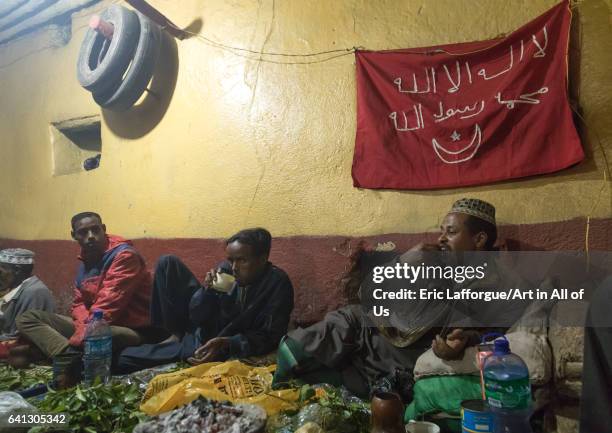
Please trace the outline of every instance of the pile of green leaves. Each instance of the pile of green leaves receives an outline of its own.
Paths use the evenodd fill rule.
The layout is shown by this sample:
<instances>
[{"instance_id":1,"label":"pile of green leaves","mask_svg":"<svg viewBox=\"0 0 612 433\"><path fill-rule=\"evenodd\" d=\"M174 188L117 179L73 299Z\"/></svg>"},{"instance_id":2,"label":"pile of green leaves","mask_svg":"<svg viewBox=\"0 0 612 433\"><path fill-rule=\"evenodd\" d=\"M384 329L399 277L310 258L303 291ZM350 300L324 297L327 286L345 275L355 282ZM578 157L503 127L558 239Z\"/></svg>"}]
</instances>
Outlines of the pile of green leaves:
<instances>
[{"instance_id":1,"label":"pile of green leaves","mask_svg":"<svg viewBox=\"0 0 612 433\"><path fill-rule=\"evenodd\" d=\"M106 385L99 382L88 388L82 385L70 389L59 391L50 390L42 400L36 398L28 399L30 403L37 407L42 413L64 413L68 415L69 424L60 430L75 433L130 433L140 421L148 417L138 410L145 384L151 379L147 375L141 372L142 378L137 374L131 375ZM52 367L38 367L22 370L13 368L7 365L0 365L0 391L13 391L26 389L38 384L49 383L52 379ZM28 433L40 433L48 431L58 431L47 427L33 427ZM164 370L164 374L190 366L184 363L178 363L175 367Z\"/></svg>"},{"instance_id":2,"label":"pile of green leaves","mask_svg":"<svg viewBox=\"0 0 612 433\"><path fill-rule=\"evenodd\" d=\"M267 433L284 433L293 432L308 421L315 422L327 433L368 433L370 429L370 411L368 403L347 395L346 391L329 385L319 385L313 386L305 385L300 388L300 404L301 408L297 411L287 411L269 419L266 429Z\"/></svg>"},{"instance_id":3,"label":"pile of green leaves","mask_svg":"<svg viewBox=\"0 0 612 433\"><path fill-rule=\"evenodd\" d=\"M13 391L26 389L38 384L48 383L52 377L52 372L50 367L38 367L31 369L16 369L7 365L2 365L0 368L0 391Z\"/></svg>"},{"instance_id":4,"label":"pile of green leaves","mask_svg":"<svg viewBox=\"0 0 612 433\"><path fill-rule=\"evenodd\" d=\"M63 427L62 431L74 433L117 433L121 432L128 433L142 420L146 419L146 415L138 411L141 398L141 392L136 384L126 385L119 382L112 382L108 384L96 383L90 387L78 386L70 389L59 391L50 390L43 399L37 405L39 410L44 413L64 413L68 415L69 421L68 425ZM47 431L43 426L30 429L29 433L39 433Z\"/></svg>"},{"instance_id":5,"label":"pile of green leaves","mask_svg":"<svg viewBox=\"0 0 612 433\"><path fill-rule=\"evenodd\" d=\"M325 387L325 396L318 398L317 403L330 411L330 415L324 418L320 425L324 431L332 433L368 433L370 430L370 417L369 404L354 398L350 400L345 397L338 388L330 386Z\"/></svg>"}]
</instances>

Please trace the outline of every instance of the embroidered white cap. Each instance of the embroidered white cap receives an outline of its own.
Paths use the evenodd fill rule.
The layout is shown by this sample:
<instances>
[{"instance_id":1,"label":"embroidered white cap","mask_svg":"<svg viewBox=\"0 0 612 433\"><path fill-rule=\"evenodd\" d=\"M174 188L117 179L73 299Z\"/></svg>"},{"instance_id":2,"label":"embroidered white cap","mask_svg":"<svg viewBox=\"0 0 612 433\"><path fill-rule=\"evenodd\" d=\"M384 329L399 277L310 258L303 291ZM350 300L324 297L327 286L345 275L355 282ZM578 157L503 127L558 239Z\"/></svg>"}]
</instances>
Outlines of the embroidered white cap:
<instances>
[{"instance_id":1,"label":"embroidered white cap","mask_svg":"<svg viewBox=\"0 0 612 433\"><path fill-rule=\"evenodd\" d=\"M22 265L34 264L34 259L35 253L29 250L20 248L13 248L9 249L5 249L0 251L0 263L11 264L24 264Z\"/></svg>"},{"instance_id":2,"label":"embroidered white cap","mask_svg":"<svg viewBox=\"0 0 612 433\"><path fill-rule=\"evenodd\" d=\"M479 199L471 198L462 198L454 203L450 211L452 213L462 213L474 216L495 225L496 224L495 217L495 207L487 202Z\"/></svg>"}]
</instances>

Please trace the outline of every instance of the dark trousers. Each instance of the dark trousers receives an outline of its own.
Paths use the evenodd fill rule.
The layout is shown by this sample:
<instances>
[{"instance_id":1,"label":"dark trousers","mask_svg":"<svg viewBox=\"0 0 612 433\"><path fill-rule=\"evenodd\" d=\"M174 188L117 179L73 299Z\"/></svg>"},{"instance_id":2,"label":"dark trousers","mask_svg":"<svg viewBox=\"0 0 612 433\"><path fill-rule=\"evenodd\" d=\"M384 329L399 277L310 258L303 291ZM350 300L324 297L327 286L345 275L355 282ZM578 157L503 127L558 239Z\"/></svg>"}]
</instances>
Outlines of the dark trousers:
<instances>
[{"instance_id":1,"label":"dark trousers","mask_svg":"<svg viewBox=\"0 0 612 433\"><path fill-rule=\"evenodd\" d=\"M115 367L117 373L124 374L139 370L182 360L192 356L199 343L195 335L196 326L189 321L189 303L193 295L200 287L200 283L184 263L176 256L168 255L160 257L155 270L151 309L151 320L153 327L162 328L181 337L181 341L152 344L146 344L125 349L119 355Z\"/></svg>"},{"instance_id":2,"label":"dark trousers","mask_svg":"<svg viewBox=\"0 0 612 433\"><path fill-rule=\"evenodd\" d=\"M189 322L189 303L193 295L201 286L197 279L189 269L178 257L170 255L161 256L155 269L151 308L151 321L153 326L163 328L173 334L180 336L188 332L193 332L195 326Z\"/></svg>"},{"instance_id":3,"label":"dark trousers","mask_svg":"<svg viewBox=\"0 0 612 433\"><path fill-rule=\"evenodd\" d=\"M608 278L592 298L587 318L584 341L584 352L580 428L580 433L606 433L612 431L612 319L610 313L612 306L612 278Z\"/></svg>"},{"instance_id":4,"label":"dark trousers","mask_svg":"<svg viewBox=\"0 0 612 433\"><path fill-rule=\"evenodd\" d=\"M367 398L371 390L381 379L408 372L411 377L417 358L429 348L436 331L432 330L407 347L400 348L395 346L375 328L360 305L353 304L328 313L323 320L307 328L298 328L287 333L290 351L301 353L296 360L301 370L309 375L306 380L320 380L320 373L328 377L332 370L339 372L343 382L349 391L362 398ZM289 379L280 373L276 377L276 382ZM325 366L322 370L317 371L317 366Z\"/></svg>"}]
</instances>

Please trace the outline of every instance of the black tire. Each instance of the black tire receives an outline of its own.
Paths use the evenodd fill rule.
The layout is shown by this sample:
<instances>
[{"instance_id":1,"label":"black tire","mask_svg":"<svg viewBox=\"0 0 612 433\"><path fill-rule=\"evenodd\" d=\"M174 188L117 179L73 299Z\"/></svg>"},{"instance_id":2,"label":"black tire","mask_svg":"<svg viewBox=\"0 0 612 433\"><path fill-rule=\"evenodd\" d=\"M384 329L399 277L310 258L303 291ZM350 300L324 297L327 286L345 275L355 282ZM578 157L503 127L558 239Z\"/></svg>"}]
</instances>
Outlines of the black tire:
<instances>
[{"instance_id":1,"label":"black tire","mask_svg":"<svg viewBox=\"0 0 612 433\"><path fill-rule=\"evenodd\" d=\"M112 5L102 13L101 18L113 24L114 32L110 43L101 35L92 29L88 30L81 46L77 66L77 76L80 83L84 88L92 92L102 92L109 89L121 79L133 56L137 44L139 33L139 21L136 13L117 5ZM104 49L108 47L105 54Z\"/></svg>"},{"instance_id":2,"label":"black tire","mask_svg":"<svg viewBox=\"0 0 612 433\"><path fill-rule=\"evenodd\" d=\"M101 107L118 112L125 111L132 107L142 95L151 79L159 56L161 41L161 31L159 27L144 15L137 13L140 24L140 33L138 43L131 63L122 81L115 84L112 88L105 92L101 93L94 93L94 99Z\"/></svg>"}]
</instances>

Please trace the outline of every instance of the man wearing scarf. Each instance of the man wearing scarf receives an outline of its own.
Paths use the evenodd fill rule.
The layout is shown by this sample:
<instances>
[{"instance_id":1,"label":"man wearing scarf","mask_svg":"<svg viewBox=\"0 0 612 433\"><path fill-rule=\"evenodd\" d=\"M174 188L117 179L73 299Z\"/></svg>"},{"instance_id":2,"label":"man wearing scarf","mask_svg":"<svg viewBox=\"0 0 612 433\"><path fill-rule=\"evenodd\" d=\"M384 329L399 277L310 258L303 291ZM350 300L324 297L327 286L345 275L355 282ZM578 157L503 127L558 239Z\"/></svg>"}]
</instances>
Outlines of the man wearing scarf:
<instances>
[{"instance_id":1,"label":"man wearing scarf","mask_svg":"<svg viewBox=\"0 0 612 433\"><path fill-rule=\"evenodd\" d=\"M417 358L431 347L439 358L450 360L461 358L466 346L476 344L480 337L473 327L478 327L483 321L474 321L469 309L470 303L460 306L440 301L417 300L402 303L400 313L387 318L377 318L372 316L367 305L352 304L327 314L324 320L309 327L293 330L284 338L280 345L274 384L279 385L295 376L309 383L326 382L338 385L343 384L356 395L367 396L381 380L396 381L395 386L409 386L412 378L412 373ZM421 264L429 254L433 258L461 256L463 252L492 251L497 238L494 206L482 200L465 198L455 202L443 221L437 244L419 244L387 265L393 266L397 263ZM502 277L497 276L499 268L490 273L489 281L478 281L478 287L495 287ZM360 293L362 304L374 288L370 278L361 283ZM426 286L431 289L442 287L444 282L433 280ZM491 311L490 316L499 313ZM455 254L439 254L450 252Z\"/></svg>"},{"instance_id":2,"label":"man wearing scarf","mask_svg":"<svg viewBox=\"0 0 612 433\"><path fill-rule=\"evenodd\" d=\"M156 267L152 308L152 322L154 326L163 328L172 335L161 343L127 348L119 355L118 372L126 373L175 361L186 360L193 364L263 355L273 351L287 330L293 306L293 288L288 274L268 261L271 245L271 234L263 228L241 230L226 241L226 260L215 270L210 270L202 286L184 263L174 256L162 256ZM235 282L224 291L215 282L222 274L234 276Z\"/></svg>"},{"instance_id":3,"label":"man wearing scarf","mask_svg":"<svg viewBox=\"0 0 612 433\"><path fill-rule=\"evenodd\" d=\"M612 319L610 312L612 305L612 276L605 280L594 294L591 300L586 320L584 343L584 354L580 416L580 433L604 433L609 432L612 425Z\"/></svg>"},{"instance_id":4,"label":"man wearing scarf","mask_svg":"<svg viewBox=\"0 0 612 433\"><path fill-rule=\"evenodd\" d=\"M18 248L0 250L0 340L16 338L17 334L16 319L22 314L30 310L42 310L52 313L54 309L54 302L52 294L47 287L37 276L33 275L33 271L35 254L30 250Z\"/></svg>"}]
</instances>

